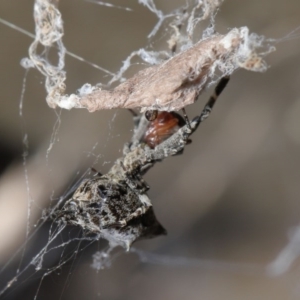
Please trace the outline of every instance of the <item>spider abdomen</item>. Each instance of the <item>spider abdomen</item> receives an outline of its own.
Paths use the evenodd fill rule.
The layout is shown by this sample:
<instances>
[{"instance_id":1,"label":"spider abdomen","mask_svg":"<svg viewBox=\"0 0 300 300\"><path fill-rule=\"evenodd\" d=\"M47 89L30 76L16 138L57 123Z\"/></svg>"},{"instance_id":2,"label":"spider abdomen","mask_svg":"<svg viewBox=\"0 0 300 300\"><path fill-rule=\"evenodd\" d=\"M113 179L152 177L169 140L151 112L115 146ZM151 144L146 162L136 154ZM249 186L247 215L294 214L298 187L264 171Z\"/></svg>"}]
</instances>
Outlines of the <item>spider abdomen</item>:
<instances>
[{"instance_id":1,"label":"spider abdomen","mask_svg":"<svg viewBox=\"0 0 300 300\"><path fill-rule=\"evenodd\" d=\"M150 122L148 127L144 135L143 140L150 148L154 148L161 143L167 139L180 129L185 123L184 119L177 113L173 112L162 111L157 115L156 119Z\"/></svg>"}]
</instances>

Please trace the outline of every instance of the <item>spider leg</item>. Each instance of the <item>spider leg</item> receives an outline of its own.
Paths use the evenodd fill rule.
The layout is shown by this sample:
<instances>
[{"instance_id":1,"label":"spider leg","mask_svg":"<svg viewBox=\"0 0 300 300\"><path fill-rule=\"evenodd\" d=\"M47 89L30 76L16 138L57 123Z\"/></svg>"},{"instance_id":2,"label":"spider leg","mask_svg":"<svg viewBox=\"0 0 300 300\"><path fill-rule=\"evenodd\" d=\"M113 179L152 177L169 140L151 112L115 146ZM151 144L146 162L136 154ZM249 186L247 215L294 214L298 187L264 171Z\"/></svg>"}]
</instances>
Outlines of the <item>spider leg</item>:
<instances>
[{"instance_id":1,"label":"spider leg","mask_svg":"<svg viewBox=\"0 0 300 300\"><path fill-rule=\"evenodd\" d=\"M99 176L100 178L103 174L95 169L96 168L90 167L90 169L93 173L94 171L94 176L93 174L94 177Z\"/></svg>"},{"instance_id":2,"label":"spider leg","mask_svg":"<svg viewBox=\"0 0 300 300\"><path fill-rule=\"evenodd\" d=\"M190 125L190 121L187 115L185 108L182 108L182 111L184 119L186 124L191 128Z\"/></svg>"},{"instance_id":3,"label":"spider leg","mask_svg":"<svg viewBox=\"0 0 300 300\"><path fill-rule=\"evenodd\" d=\"M224 76L226 77L221 78L215 89L213 94L210 97L204 108L199 116L195 117L192 121L192 130L195 131L201 122L203 122L210 114L215 103L219 96L222 92L226 86L229 81L230 77L228 76Z\"/></svg>"},{"instance_id":4,"label":"spider leg","mask_svg":"<svg viewBox=\"0 0 300 300\"><path fill-rule=\"evenodd\" d=\"M133 115L131 116L135 117L139 115L132 109L128 109L128 111Z\"/></svg>"},{"instance_id":5,"label":"spider leg","mask_svg":"<svg viewBox=\"0 0 300 300\"><path fill-rule=\"evenodd\" d=\"M139 145L146 131L149 124L149 122L145 116L145 114L141 114L141 115L136 116L133 118L134 122L134 130L133 135L130 142L130 146L129 146L131 150Z\"/></svg>"},{"instance_id":6,"label":"spider leg","mask_svg":"<svg viewBox=\"0 0 300 300\"><path fill-rule=\"evenodd\" d=\"M137 114L134 110L130 109L127 110L132 114L134 127L133 131L133 135L130 142L129 143L125 143L123 149L123 154L125 155L129 153L133 147L136 147L139 143L141 138L142 138L145 131L149 123L143 115Z\"/></svg>"}]
</instances>

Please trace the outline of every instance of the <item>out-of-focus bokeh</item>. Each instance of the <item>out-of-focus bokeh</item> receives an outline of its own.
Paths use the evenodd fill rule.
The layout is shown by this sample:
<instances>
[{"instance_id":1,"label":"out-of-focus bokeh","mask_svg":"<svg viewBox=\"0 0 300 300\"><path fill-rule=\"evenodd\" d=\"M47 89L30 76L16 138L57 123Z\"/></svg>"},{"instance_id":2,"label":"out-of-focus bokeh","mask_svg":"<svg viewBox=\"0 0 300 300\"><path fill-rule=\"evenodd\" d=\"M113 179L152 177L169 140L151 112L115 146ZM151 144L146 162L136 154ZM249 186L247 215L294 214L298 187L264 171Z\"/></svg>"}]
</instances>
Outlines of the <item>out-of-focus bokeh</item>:
<instances>
[{"instance_id":1,"label":"out-of-focus bokeh","mask_svg":"<svg viewBox=\"0 0 300 300\"><path fill-rule=\"evenodd\" d=\"M67 270L60 275L56 271L43 281L37 299L129 299L231 299L300 299L299 261L295 261L289 270L278 276L268 276L264 270L288 244L292 232L300 223L300 30L296 31L293 39L287 38L289 33L300 26L300 1L256 0L248 1L226 0L216 18L217 30L223 34L233 27L248 26L251 31L279 41L276 45L277 50L266 58L270 67L266 73L236 72L222 95L211 116L192 137L193 141L181 156L170 158L155 166L145 177L151 187L149 194L158 218L168 232L167 236L136 243L135 248L157 254L158 261L148 255L149 263L142 263L135 254L120 255L113 262L110 269L97 272L90 267L93 253L103 246L96 241L93 247L81 253L72 266L62 266ZM20 66L20 60L27 55L31 38L0 23L1 46L0 51L0 79L1 91L0 130L0 264L7 262L26 239L27 202L31 203L31 227L40 218L42 209L63 194L78 177L77 172L83 172L97 161L94 167L104 173L121 154L123 144L130 139L133 129L131 114L124 110L102 111L91 114L84 110L55 111L48 107L45 100L44 79L36 70L30 70L24 83L25 70ZM136 1L110 1L116 5L130 7L132 11L106 7L80 0L64 0L59 5L63 17L65 30L64 42L67 49L113 72L117 72L129 53L150 44L147 37L157 22L156 16ZM85 83L107 82L109 77L85 63L67 56L66 63L68 93L73 92ZM33 1L1 0L0 5L0 17L30 32L34 32ZM17 284L7 299L33 299L39 280L30 278ZM158 8L166 12L185 5L185 1L156 1ZM211 91L206 91L196 104L186 109L191 118L200 111ZM2 287L6 279L17 270L18 264L11 262L0 280ZM161 49L167 48L163 29L152 41ZM43 247L43 237L37 234L28 244L29 249ZM146 67L138 64L134 69Z\"/></svg>"}]
</instances>

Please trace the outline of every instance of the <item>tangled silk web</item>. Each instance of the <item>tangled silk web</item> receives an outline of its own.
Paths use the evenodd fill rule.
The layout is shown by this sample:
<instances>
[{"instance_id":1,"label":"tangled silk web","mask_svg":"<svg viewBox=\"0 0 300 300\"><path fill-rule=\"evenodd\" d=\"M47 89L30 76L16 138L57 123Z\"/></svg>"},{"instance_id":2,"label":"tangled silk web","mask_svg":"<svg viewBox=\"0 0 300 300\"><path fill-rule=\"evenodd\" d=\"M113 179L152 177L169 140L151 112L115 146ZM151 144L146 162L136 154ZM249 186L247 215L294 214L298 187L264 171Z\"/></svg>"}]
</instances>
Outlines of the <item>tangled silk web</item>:
<instances>
[{"instance_id":1,"label":"tangled silk web","mask_svg":"<svg viewBox=\"0 0 300 300\"><path fill-rule=\"evenodd\" d=\"M87 83L70 95L65 94L65 82L67 74L64 69L66 50L62 40L64 33L62 17L58 9L58 1L36 0L34 6L34 17L36 29L35 38L29 49L29 58L23 59L21 64L26 68L37 68L45 77L45 85L47 93L46 101L51 108L59 107L64 109L85 108L91 112L104 109L121 108L136 110L143 112L151 110L163 111L158 118L164 125L175 121L171 131L163 127L163 132L167 131L167 136L151 144L146 145L153 133L147 133L150 125L143 115L135 115L134 120L135 128L132 140L124 146L123 157L116 161L110 172L104 175L98 173L90 179L84 179L76 188L74 195L61 198L54 207L48 208L34 233L28 235L27 243L46 222L50 221L47 241L40 251L31 258L29 264L20 263L16 273L1 288L1 295L11 288L33 265L36 271L43 270L41 284L46 276L58 270L96 240L106 238L109 242L109 246L93 255L93 266L97 270L111 266L113 248L118 245L137 254L142 261L151 261L155 263L173 263L166 259L152 256L130 247L133 242L141 237L148 238L163 234L165 230L155 217L151 202L147 195L148 187L142 177L153 164L171 155L181 154L190 136L210 113L220 90L211 98L200 115L189 123L173 112L195 102L202 91L222 78L227 78L236 70L240 68L257 72L265 71L268 67L262 58L274 49L272 41L253 33L246 27L234 28L224 34L220 34L215 31L215 16L223 0L197 0L167 14L157 9L152 0L138 0L157 16L158 21L148 37L153 38L163 26L169 29L168 49L164 51L150 51L145 48L133 52L124 62L118 73L114 74L103 69L111 78L108 84L104 85L100 83L95 86ZM127 79L125 75L131 65L131 61L136 55L150 66ZM59 263L55 266L47 265L45 257L51 252L61 251ZM49 49L54 47L57 51L58 63L54 64L48 58ZM65 236L66 229L74 225L83 230L80 235L68 232ZM26 245L18 251L24 261ZM156 122L153 126L155 132L154 137L160 135ZM204 22L208 23L207 28L200 28ZM110 85L118 83L115 88L109 89ZM184 259L176 262L187 264ZM277 267L274 263L269 270ZM75 252L72 245L76 242Z\"/></svg>"}]
</instances>

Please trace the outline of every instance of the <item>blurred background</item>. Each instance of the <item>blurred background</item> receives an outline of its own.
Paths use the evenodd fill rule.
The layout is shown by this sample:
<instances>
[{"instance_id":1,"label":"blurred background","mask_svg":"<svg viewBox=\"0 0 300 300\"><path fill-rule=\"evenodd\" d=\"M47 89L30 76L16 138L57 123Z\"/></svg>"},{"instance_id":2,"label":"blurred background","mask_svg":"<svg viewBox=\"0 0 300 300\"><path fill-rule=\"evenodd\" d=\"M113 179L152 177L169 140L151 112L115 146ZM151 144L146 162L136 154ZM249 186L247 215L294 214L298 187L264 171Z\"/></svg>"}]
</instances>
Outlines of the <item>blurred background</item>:
<instances>
[{"instance_id":1,"label":"blurred background","mask_svg":"<svg viewBox=\"0 0 300 300\"><path fill-rule=\"evenodd\" d=\"M193 143L185 149L184 155L170 158L155 166L145 177L151 188L149 192L157 217L167 230L169 235L155 239L137 242L134 248L148 252L143 263L136 254L119 252L109 269L98 272L91 268L93 253L105 246L105 242L95 242L72 261L44 279L38 294L37 289L43 272L16 283L8 292L5 299L32 299L37 294L37 299L184 299L300 299L299 261L295 261L289 270L277 276L266 276L265 269L288 244L300 221L300 128L299 124L300 108L300 29L294 39L286 39L276 45L277 50L266 58L270 68L263 74L240 71L235 73L208 121L204 123L192 137ZM130 139L133 127L131 114L124 110L100 111L91 114L84 110L56 111L48 107L45 100L44 77L35 70L30 70L24 83L25 70L20 66L20 60L27 55L31 38L0 23L0 34L2 41L0 48L0 84L1 88L0 135L0 265L10 262L0 276L1 289L14 275L19 265L20 259L9 261L25 240L27 221L27 202L31 203L30 228L38 222L43 210L68 190L91 165L103 173L108 171L115 159L122 155L123 144ZM113 4L129 7L132 11L106 7L80 0L63 0L59 7L64 19L65 36L63 40L67 49L115 73L119 70L123 61L133 51L150 45L147 37L157 22L156 16L136 1L109 1ZM251 32L280 40L299 27L300 1L256 0L248 1L228 0L223 3L216 19L217 31L224 34L232 27L248 26ZM66 56L67 92L71 93L86 83L106 82L111 78L85 63ZM1 0L0 5L0 17L30 32L34 33L33 0ZM22 267L44 246L47 239L48 227L38 231L28 244ZM166 13L184 5L185 1L156 1L157 8ZM186 108L190 117L200 112L211 91L207 90L194 106ZM155 42L155 49L167 49L164 30L150 42ZM59 257L52 256L48 265L59 265ZM146 65L134 65L133 72ZM23 104L20 117L20 101L23 94ZM300 252L299 241L294 250ZM65 238L72 235L71 228Z\"/></svg>"}]
</instances>

